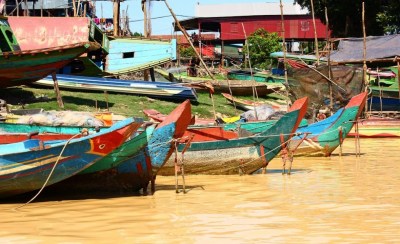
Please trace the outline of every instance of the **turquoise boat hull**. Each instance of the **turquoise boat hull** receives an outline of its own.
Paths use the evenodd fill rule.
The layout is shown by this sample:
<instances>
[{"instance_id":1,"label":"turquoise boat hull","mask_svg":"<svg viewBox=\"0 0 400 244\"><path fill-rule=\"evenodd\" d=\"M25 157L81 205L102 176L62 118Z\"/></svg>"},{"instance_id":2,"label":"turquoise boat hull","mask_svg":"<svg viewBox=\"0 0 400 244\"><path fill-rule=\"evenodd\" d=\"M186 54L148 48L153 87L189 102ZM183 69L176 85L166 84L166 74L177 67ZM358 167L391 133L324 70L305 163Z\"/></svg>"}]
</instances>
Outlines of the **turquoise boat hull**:
<instances>
[{"instance_id":1,"label":"turquoise boat hull","mask_svg":"<svg viewBox=\"0 0 400 244\"><path fill-rule=\"evenodd\" d=\"M133 119L128 119L118 123L107 129L101 132L76 139L72 139L68 144L66 140L46 141L42 141L34 139L16 143L0 145L0 197L7 197L39 189L44 185L54 166L54 171L52 172L47 185L50 185L59 182L76 174L87 168L122 144L133 132Z\"/></svg>"}]
</instances>

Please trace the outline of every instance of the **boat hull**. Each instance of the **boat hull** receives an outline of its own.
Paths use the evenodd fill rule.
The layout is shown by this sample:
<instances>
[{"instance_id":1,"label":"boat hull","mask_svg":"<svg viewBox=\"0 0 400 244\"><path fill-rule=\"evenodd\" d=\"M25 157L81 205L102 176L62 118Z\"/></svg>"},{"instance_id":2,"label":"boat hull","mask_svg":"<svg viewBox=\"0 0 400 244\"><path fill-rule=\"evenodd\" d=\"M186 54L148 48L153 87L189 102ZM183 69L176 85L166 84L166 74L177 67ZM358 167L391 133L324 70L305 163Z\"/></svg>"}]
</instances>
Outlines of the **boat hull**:
<instances>
[{"instance_id":1,"label":"boat hull","mask_svg":"<svg viewBox=\"0 0 400 244\"><path fill-rule=\"evenodd\" d=\"M41 79L63 67L76 57L87 51L90 46L88 43L78 43L66 46L54 48L42 49L9 53L4 53L0 58L0 88L29 84L33 82Z\"/></svg>"},{"instance_id":2,"label":"boat hull","mask_svg":"<svg viewBox=\"0 0 400 244\"><path fill-rule=\"evenodd\" d=\"M289 144L290 149L295 151L295 155L310 156L330 156L335 149L340 145L350 132L354 124L364 107L367 96L367 93L364 92L352 98L346 107L339 110L333 115L324 120L318 122L298 129L297 133L309 133L304 140L302 140L306 135L294 136Z\"/></svg>"},{"instance_id":3,"label":"boat hull","mask_svg":"<svg viewBox=\"0 0 400 244\"><path fill-rule=\"evenodd\" d=\"M184 161L185 173L190 172L196 174L234 174L241 173L250 174L265 166L279 153L282 148L282 142L286 142L297 128L305 114L308 100L306 97L295 102L290 111L273 124L269 124L266 129L257 134L247 135L240 137L240 132L235 132L227 131L220 127L208 127L190 128L185 134L189 137L193 137L190 147L184 152L184 146L179 144L178 151L184 153ZM175 158L171 157L165 165L160 170L159 174L164 175L172 175L175 171Z\"/></svg>"},{"instance_id":4,"label":"boat hull","mask_svg":"<svg viewBox=\"0 0 400 244\"><path fill-rule=\"evenodd\" d=\"M159 98L182 101L188 99L195 101L198 99L195 90L181 85L168 82L151 82L131 80L125 80L105 78L65 75L57 75L58 84L60 88L75 90L87 90L104 92L105 91L116 93L120 93L131 94L156 98ZM53 81L51 76L48 76L33 83L35 85L42 86L53 87Z\"/></svg>"},{"instance_id":5,"label":"boat hull","mask_svg":"<svg viewBox=\"0 0 400 244\"><path fill-rule=\"evenodd\" d=\"M7 197L39 189L45 184L47 177L51 174L46 186L59 182L76 174L93 164L102 157L106 155L122 144L130 135L133 131L133 120L128 119L114 125L104 132L72 140L64 147L67 141L50 141L28 140L20 143L1 145L0 166L0 197ZM51 173L53 166L55 171ZM54 166L57 162L56 168Z\"/></svg>"},{"instance_id":6,"label":"boat hull","mask_svg":"<svg viewBox=\"0 0 400 244\"><path fill-rule=\"evenodd\" d=\"M150 181L154 181L157 174L172 154L175 145L174 140L182 137L190 121L191 115L191 106L188 99L167 116L155 129L149 128L142 134L125 143L119 148L115 150L108 156L100 160L95 164L78 175L54 185L51 189L57 191L63 189L74 192L78 191L83 192L101 191L122 192L134 192L142 189L147 192L147 187Z\"/></svg>"}]
</instances>

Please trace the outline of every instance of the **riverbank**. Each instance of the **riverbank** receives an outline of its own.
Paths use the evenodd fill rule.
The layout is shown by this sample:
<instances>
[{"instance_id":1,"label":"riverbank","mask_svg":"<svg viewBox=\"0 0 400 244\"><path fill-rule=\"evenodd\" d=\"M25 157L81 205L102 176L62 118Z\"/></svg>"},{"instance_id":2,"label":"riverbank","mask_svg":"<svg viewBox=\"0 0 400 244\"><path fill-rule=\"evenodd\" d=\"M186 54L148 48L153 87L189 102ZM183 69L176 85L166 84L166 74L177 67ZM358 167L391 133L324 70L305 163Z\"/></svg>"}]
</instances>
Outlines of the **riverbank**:
<instances>
[{"instance_id":1,"label":"riverbank","mask_svg":"<svg viewBox=\"0 0 400 244\"><path fill-rule=\"evenodd\" d=\"M143 96L139 96L126 94L104 93L98 92L85 92L61 90L61 93L65 108L61 109L58 106L54 90L46 88L35 88L22 86L20 87L14 87L0 90L0 98L6 101L10 109L22 109L20 108L30 109L41 108L48 111L53 110L59 111L60 110L84 111L88 112L109 111L120 115L138 117L143 117L143 109L155 109L163 113L167 114L175 108L179 102L154 99ZM192 104L192 113L198 117L203 118L214 118L213 106L213 102L208 93L198 93L198 101ZM241 114L244 111L236 109L220 94L214 94L213 97L216 114L220 117L229 117ZM259 98L260 101L274 99L269 96L264 98ZM251 100L254 98L250 97L241 97L247 99Z\"/></svg>"}]
</instances>

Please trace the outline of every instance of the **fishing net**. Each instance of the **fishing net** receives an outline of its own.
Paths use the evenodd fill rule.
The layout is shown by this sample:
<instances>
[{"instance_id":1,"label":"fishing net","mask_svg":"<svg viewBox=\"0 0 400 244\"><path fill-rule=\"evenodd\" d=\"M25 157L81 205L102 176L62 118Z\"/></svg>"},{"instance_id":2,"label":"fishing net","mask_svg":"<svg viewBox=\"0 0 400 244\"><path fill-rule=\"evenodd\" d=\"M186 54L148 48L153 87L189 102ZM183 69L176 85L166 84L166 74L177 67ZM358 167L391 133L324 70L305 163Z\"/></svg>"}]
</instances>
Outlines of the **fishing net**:
<instances>
[{"instance_id":1,"label":"fishing net","mask_svg":"<svg viewBox=\"0 0 400 244\"><path fill-rule=\"evenodd\" d=\"M60 112L56 111L47 111L49 112L44 112L32 115L22 116L17 119L16 123L28 124L47 125L58 126L62 125L67 126L87 126L89 127L104 126L104 121L95 117L95 115L90 113L69 111L64 111Z\"/></svg>"}]
</instances>

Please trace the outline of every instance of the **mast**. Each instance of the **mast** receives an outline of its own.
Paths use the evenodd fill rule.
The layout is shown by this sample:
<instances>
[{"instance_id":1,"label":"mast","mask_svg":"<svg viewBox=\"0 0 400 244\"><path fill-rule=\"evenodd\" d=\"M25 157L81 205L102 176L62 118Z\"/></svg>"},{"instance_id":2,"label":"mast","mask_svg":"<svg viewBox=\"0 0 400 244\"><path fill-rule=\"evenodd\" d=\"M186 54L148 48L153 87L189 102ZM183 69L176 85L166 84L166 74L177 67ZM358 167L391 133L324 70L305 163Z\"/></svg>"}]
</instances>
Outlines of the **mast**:
<instances>
[{"instance_id":1,"label":"mast","mask_svg":"<svg viewBox=\"0 0 400 244\"><path fill-rule=\"evenodd\" d=\"M287 50L286 49L285 34L285 30L283 12L283 7L282 0L280 0L281 21L282 37L282 43L284 62L284 69L285 83L288 84L287 68L286 59L286 54ZM286 89L286 95L287 109L289 109L289 103L288 99L289 99L288 89Z\"/></svg>"}]
</instances>

